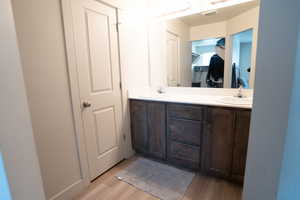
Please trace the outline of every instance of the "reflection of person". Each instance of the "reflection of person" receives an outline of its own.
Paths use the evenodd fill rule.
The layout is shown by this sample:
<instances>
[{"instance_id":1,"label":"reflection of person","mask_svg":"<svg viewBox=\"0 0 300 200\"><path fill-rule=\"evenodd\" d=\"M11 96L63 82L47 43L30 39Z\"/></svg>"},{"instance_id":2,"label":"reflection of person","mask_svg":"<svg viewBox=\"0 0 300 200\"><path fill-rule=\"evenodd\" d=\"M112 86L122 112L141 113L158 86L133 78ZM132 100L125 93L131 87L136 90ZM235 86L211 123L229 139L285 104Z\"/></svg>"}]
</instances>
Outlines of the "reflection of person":
<instances>
[{"instance_id":1,"label":"reflection of person","mask_svg":"<svg viewBox=\"0 0 300 200\"><path fill-rule=\"evenodd\" d=\"M225 49L225 38L221 38L223 39L218 40L215 48L216 52L216 54L212 56L210 62L206 79L207 85L209 87L219 88L223 88L224 71L224 67Z\"/></svg>"}]
</instances>

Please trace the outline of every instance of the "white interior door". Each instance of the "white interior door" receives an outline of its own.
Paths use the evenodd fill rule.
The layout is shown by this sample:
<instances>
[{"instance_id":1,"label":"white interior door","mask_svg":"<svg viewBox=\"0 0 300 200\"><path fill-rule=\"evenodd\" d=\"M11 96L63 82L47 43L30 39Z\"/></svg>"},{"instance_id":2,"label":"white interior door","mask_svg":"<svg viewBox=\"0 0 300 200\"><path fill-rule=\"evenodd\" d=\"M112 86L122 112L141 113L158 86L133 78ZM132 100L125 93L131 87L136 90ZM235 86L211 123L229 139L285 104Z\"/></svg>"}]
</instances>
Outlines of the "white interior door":
<instances>
[{"instance_id":1,"label":"white interior door","mask_svg":"<svg viewBox=\"0 0 300 200\"><path fill-rule=\"evenodd\" d=\"M80 96L82 103L82 115L89 165L90 179L94 179L117 163L123 158L121 152L121 122L122 118L120 80L119 67L117 25L116 9L100 3L95 0L72 0L72 10L77 61Z\"/></svg>"},{"instance_id":2,"label":"white interior door","mask_svg":"<svg viewBox=\"0 0 300 200\"><path fill-rule=\"evenodd\" d=\"M167 31L166 39L167 41L166 42L167 66L167 78L168 86L173 87L180 86L179 71L179 40L178 36Z\"/></svg>"}]
</instances>

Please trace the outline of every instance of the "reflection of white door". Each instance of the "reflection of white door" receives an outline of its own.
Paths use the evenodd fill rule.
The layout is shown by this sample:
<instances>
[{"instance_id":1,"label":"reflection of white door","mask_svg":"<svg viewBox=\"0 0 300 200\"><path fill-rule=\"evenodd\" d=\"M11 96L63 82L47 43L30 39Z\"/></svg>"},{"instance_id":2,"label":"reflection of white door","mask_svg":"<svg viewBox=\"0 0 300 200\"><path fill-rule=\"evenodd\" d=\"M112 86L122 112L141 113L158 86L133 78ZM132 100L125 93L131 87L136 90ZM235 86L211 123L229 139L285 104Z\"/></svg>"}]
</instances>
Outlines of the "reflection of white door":
<instances>
[{"instance_id":1,"label":"reflection of white door","mask_svg":"<svg viewBox=\"0 0 300 200\"><path fill-rule=\"evenodd\" d=\"M167 31L166 36L166 40L167 66L167 76L168 86L173 87L175 87L180 85L180 81L179 76L180 76L179 71L179 38L178 36Z\"/></svg>"},{"instance_id":2,"label":"reflection of white door","mask_svg":"<svg viewBox=\"0 0 300 200\"><path fill-rule=\"evenodd\" d=\"M93 179L110 168L122 159L120 146L121 147L120 131L121 125L121 91L119 85L120 83L117 32L116 23L117 25L116 11L115 9L100 3L95 0L72 0L72 10L74 27L75 45L77 61L80 96L82 103L82 116L88 156L90 175L90 179Z\"/></svg>"}]
</instances>

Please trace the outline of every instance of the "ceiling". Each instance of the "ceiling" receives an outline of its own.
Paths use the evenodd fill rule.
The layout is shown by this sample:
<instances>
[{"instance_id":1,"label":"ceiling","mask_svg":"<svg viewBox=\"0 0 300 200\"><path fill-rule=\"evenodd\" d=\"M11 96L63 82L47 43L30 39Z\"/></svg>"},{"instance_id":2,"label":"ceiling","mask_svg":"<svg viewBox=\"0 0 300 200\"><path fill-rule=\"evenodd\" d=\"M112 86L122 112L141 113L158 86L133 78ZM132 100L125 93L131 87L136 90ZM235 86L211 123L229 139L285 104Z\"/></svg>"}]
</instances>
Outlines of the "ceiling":
<instances>
[{"instance_id":1,"label":"ceiling","mask_svg":"<svg viewBox=\"0 0 300 200\"><path fill-rule=\"evenodd\" d=\"M188 16L187 16L180 18L183 22L191 26L195 26L213 23L224 21L229 19L255 7L259 5L259 1L258 0L254 0L254 1L249 2L236 5L228 7L226 7L218 9L216 14L208 16L206 16L201 13Z\"/></svg>"}]
</instances>

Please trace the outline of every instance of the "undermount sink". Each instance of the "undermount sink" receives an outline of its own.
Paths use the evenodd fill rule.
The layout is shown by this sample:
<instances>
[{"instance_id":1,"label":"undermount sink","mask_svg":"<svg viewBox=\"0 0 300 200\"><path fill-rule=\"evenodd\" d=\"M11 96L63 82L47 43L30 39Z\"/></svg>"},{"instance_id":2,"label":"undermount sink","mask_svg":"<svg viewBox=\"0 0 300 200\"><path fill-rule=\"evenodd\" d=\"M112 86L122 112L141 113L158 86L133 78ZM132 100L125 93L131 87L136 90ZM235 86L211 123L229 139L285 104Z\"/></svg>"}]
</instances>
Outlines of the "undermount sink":
<instances>
[{"instance_id":1,"label":"undermount sink","mask_svg":"<svg viewBox=\"0 0 300 200\"><path fill-rule=\"evenodd\" d=\"M251 105L253 100L252 98L246 97L241 98L239 97L230 96L226 97L223 97L217 100L221 103L236 105Z\"/></svg>"}]
</instances>

